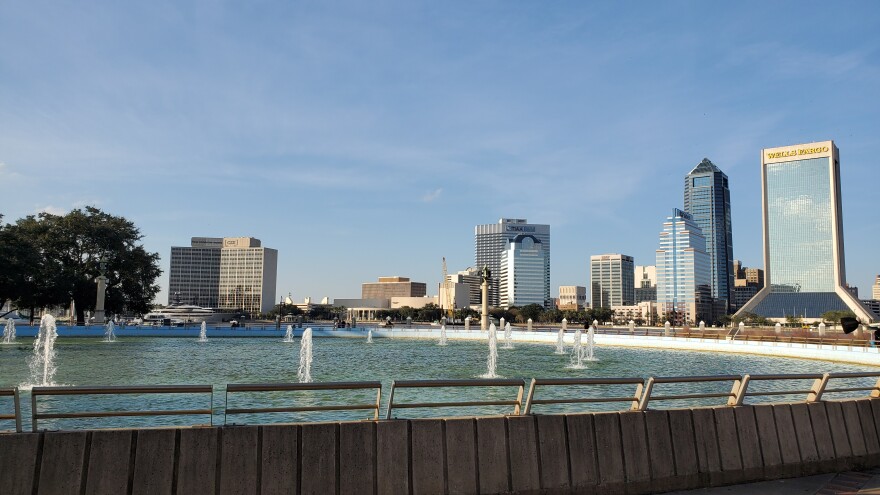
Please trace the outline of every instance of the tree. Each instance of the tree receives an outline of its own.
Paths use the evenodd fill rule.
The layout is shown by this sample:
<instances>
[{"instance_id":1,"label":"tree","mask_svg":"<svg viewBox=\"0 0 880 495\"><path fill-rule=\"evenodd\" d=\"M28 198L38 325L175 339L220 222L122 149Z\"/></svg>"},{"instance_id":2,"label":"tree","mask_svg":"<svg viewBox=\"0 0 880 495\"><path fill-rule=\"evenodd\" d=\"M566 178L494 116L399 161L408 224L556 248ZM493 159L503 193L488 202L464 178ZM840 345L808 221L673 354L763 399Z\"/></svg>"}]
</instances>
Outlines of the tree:
<instances>
[{"instance_id":1,"label":"tree","mask_svg":"<svg viewBox=\"0 0 880 495\"><path fill-rule=\"evenodd\" d=\"M822 320L832 325L839 325L842 317L850 317L855 318L855 314L851 311L847 310L833 310L825 312L821 316Z\"/></svg>"},{"instance_id":2,"label":"tree","mask_svg":"<svg viewBox=\"0 0 880 495\"><path fill-rule=\"evenodd\" d=\"M26 271L23 285L13 290L10 298L20 307L67 306L72 300L76 305L78 321L84 321L84 310L94 310L96 299L96 279L101 273L101 260L104 264L107 281L105 308L108 313L145 313L151 309L152 301L159 290L156 280L161 273L158 253L148 253L138 242L143 238L138 228L127 219L111 215L93 207L74 210L64 215L53 215L45 212L18 220L15 225L6 227L11 233L11 241L22 243L27 252L14 254L5 261Z\"/></svg>"},{"instance_id":3,"label":"tree","mask_svg":"<svg viewBox=\"0 0 880 495\"><path fill-rule=\"evenodd\" d=\"M532 319L534 323L535 322L539 321L544 312L543 306L534 303L523 306L519 311L519 315L518 318L521 323L525 323L528 319Z\"/></svg>"},{"instance_id":4,"label":"tree","mask_svg":"<svg viewBox=\"0 0 880 495\"><path fill-rule=\"evenodd\" d=\"M786 316L786 321L789 327L798 327L802 325L803 319L802 317L795 315L788 315L790 316Z\"/></svg>"}]
</instances>

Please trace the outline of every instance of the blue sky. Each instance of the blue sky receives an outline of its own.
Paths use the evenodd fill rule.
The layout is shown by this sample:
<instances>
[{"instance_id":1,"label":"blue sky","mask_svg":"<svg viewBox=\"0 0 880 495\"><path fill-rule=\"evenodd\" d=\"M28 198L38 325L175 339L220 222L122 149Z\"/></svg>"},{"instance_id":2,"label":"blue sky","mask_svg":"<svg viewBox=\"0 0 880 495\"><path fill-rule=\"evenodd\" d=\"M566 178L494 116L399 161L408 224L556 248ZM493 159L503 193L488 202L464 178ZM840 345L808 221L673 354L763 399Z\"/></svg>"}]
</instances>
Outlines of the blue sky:
<instances>
[{"instance_id":1,"label":"blue sky","mask_svg":"<svg viewBox=\"0 0 880 495\"><path fill-rule=\"evenodd\" d=\"M637 264L653 264L662 221L682 200L683 176L706 156L730 176L735 257L749 266L761 266L759 149L833 138L840 149L848 280L866 297L880 267L876 202L880 100L880 2L369 2L0 2L0 210L7 222L42 210L58 212L89 204L131 219L143 230L145 247L160 254L166 272L171 245L188 245L191 236L253 236L279 251L278 292L296 297L360 297L360 283L384 275L402 275L437 287L444 255L452 272L473 264L473 226L511 216L552 225L552 294L559 285L587 285L589 255L617 251L634 256Z\"/></svg>"}]
</instances>

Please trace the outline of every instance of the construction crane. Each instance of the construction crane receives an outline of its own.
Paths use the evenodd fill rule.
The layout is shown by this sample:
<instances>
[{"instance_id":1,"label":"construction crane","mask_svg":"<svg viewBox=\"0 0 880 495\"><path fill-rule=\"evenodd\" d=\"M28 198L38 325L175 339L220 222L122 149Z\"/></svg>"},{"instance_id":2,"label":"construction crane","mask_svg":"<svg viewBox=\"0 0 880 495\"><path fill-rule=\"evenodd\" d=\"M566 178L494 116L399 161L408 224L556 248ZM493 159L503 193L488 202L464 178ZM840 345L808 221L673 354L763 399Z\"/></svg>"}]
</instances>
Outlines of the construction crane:
<instances>
[{"instance_id":1,"label":"construction crane","mask_svg":"<svg viewBox=\"0 0 880 495\"><path fill-rule=\"evenodd\" d=\"M454 325L454 302L452 298L452 283L448 279L447 266L445 258L444 256L442 259L442 284L447 308L448 320Z\"/></svg>"}]
</instances>

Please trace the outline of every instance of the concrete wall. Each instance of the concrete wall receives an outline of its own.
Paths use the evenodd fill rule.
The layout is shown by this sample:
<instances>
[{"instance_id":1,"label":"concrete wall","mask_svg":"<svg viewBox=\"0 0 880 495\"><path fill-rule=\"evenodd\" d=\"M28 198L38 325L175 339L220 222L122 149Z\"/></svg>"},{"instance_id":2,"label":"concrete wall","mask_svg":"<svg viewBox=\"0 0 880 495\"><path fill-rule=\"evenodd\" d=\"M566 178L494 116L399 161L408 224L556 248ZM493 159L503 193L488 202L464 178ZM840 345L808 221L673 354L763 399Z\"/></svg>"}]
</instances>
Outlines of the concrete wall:
<instances>
[{"instance_id":1,"label":"concrete wall","mask_svg":"<svg viewBox=\"0 0 880 495\"><path fill-rule=\"evenodd\" d=\"M609 413L450 419L400 420L260 426L236 426L201 428L54 432L0 435L0 492L7 494L87 493L91 494L252 493L344 494L529 493L649 493L880 466L880 398L848 401Z\"/></svg>"}]
</instances>

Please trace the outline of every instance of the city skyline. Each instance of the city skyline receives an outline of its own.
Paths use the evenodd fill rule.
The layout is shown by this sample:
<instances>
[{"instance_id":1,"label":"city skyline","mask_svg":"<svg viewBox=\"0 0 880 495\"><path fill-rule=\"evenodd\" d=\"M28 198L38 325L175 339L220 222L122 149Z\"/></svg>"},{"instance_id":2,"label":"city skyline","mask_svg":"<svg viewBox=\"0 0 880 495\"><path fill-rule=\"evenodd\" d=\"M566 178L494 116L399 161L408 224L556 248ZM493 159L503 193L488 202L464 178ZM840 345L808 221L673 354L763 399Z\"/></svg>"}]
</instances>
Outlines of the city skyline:
<instances>
[{"instance_id":1,"label":"city skyline","mask_svg":"<svg viewBox=\"0 0 880 495\"><path fill-rule=\"evenodd\" d=\"M277 293L303 297L356 297L363 281L398 273L436 288L444 256L452 273L473 265L472 225L501 217L527 218L554 227L551 287L589 284L589 255L625 251L640 265L653 264L657 227L672 206L681 206L681 176L707 155L729 175L737 257L747 266L762 267L759 150L776 145L833 139L841 149L841 182L848 282L866 294L880 268L876 253L880 233L857 219L870 215L876 174L874 152L880 64L874 27L880 19L880 6L868 2L830 11L821 19L809 15L794 27L775 21L803 3L712 5L689 2L662 5L512 6L505 4L417 6L394 2L379 5L295 6L274 4L255 11L236 6L157 3L147 6L3 4L0 16L0 162L4 223L41 211L62 212L88 203L133 221L143 232L145 248L162 256L159 301L168 300L169 248L196 236L250 235L279 250ZM820 38L802 36L811 29L829 34Z\"/></svg>"}]
</instances>

